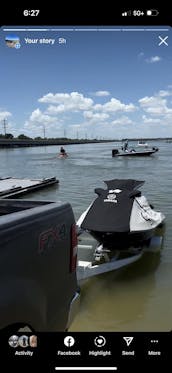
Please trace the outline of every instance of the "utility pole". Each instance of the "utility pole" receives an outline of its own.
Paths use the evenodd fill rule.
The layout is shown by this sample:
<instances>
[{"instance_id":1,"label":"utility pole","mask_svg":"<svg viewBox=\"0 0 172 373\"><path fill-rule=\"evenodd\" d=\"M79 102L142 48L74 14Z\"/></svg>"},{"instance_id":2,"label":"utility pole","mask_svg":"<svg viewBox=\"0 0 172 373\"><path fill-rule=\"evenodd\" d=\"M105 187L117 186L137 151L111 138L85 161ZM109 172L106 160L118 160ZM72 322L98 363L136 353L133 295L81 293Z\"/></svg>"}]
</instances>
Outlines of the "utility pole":
<instances>
[{"instance_id":1,"label":"utility pole","mask_svg":"<svg viewBox=\"0 0 172 373\"><path fill-rule=\"evenodd\" d=\"M43 123L43 128L44 140L45 138L45 125Z\"/></svg>"},{"instance_id":2,"label":"utility pole","mask_svg":"<svg viewBox=\"0 0 172 373\"><path fill-rule=\"evenodd\" d=\"M4 131L4 135L6 135L7 121L4 117L3 123Z\"/></svg>"}]
</instances>

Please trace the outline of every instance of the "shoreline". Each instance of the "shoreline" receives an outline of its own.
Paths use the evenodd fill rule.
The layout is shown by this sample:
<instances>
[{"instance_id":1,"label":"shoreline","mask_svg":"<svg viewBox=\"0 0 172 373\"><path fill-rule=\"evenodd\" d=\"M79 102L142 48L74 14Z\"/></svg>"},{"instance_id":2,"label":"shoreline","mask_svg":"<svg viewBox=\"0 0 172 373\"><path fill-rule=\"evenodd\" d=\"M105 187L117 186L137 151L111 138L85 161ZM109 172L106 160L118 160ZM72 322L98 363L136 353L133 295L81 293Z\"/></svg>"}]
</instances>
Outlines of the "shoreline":
<instances>
[{"instance_id":1,"label":"shoreline","mask_svg":"<svg viewBox=\"0 0 172 373\"><path fill-rule=\"evenodd\" d=\"M7 148L26 147L45 146L49 146L72 145L82 144L101 143L120 142L120 143L125 141L125 139L100 140L94 139L90 140L86 140L82 139L81 140L75 139L42 139L38 140L30 139L10 139L0 138L0 148ZM142 138L142 141L163 141L171 143L172 142L172 138L167 137L169 138ZM128 141L131 142L131 141L138 142L139 140L140 139L133 138L129 139L128 137Z\"/></svg>"}]
</instances>

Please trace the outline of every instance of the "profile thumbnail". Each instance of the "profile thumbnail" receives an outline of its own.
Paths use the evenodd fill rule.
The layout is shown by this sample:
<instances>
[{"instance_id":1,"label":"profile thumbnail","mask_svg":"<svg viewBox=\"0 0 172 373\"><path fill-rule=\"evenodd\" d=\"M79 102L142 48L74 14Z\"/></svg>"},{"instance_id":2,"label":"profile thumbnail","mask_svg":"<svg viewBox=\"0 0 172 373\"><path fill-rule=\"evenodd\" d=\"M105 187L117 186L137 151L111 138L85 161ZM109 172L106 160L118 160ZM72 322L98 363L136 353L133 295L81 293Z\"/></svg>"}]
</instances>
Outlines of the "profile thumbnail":
<instances>
[{"instance_id":1,"label":"profile thumbnail","mask_svg":"<svg viewBox=\"0 0 172 373\"><path fill-rule=\"evenodd\" d=\"M6 36L5 39L6 45L11 48L15 48L17 49L21 47L19 46L21 46L19 37L16 35L11 35L13 34Z\"/></svg>"},{"instance_id":2,"label":"profile thumbnail","mask_svg":"<svg viewBox=\"0 0 172 373\"><path fill-rule=\"evenodd\" d=\"M35 335L31 335L29 339L29 343L30 347L34 347L33 348L37 347L37 336Z\"/></svg>"},{"instance_id":3,"label":"profile thumbnail","mask_svg":"<svg viewBox=\"0 0 172 373\"><path fill-rule=\"evenodd\" d=\"M12 335L12 337L11 335L8 341L8 342L11 348L12 347L16 348L18 346L18 342L19 338L17 335Z\"/></svg>"},{"instance_id":4,"label":"profile thumbnail","mask_svg":"<svg viewBox=\"0 0 172 373\"><path fill-rule=\"evenodd\" d=\"M19 341L19 346L23 348L28 347L29 343L28 342L28 336L24 335L23 335L19 338L19 339L18 343Z\"/></svg>"}]
</instances>

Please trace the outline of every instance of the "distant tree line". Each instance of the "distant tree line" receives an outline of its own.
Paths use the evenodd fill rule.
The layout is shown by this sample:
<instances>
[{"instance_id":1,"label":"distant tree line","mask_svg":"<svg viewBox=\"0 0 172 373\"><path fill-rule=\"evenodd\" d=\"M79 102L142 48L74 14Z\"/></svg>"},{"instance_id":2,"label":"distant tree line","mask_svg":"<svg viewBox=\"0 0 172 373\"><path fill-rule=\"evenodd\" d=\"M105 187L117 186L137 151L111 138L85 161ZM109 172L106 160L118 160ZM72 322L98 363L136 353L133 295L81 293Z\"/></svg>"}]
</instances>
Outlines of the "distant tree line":
<instances>
[{"instance_id":1,"label":"distant tree line","mask_svg":"<svg viewBox=\"0 0 172 373\"><path fill-rule=\"evenodd\" d=\"M34 138L27 136L23 134L21 134L16 137L14 137L11 133L7 133L4 135L5 134L0 134L0 139L12 139L17 140L15 139L26 140L36 140L41 141L45 140L49 141L47 140L53 141L51 140L58 141L62 141L71 143L75 141L88 142L96 141L100 142L100 140L95 139L97 138L90 140L92 139L86 139L88 140L82 139L73 139L62 137L52 137L46 138L48 137L42 137L38 136Z\"/></svg>"},{"instance_id":2,"label":"distant tree line","mask_svg":"<svg viewBox=\"0 0 172 373\"><path fill-rule=\"evenodd\" d=\"M36 140L40 141L47 140L53 141L51 140L63 142L62 141L69 143L78 142L84 143L95 142L101 142L118 141L122 142L128 140L126 139L114 139L104 140L106 139L98 140L97 138L93 139L72 139L64 137L56 137L51 138L43 137L38 136L34 138L21 134L16 137L14 137L14 135L10 133L6 133L4 136L4 134L0 134L0 139L11 139L17 140L15 139L26 140ZM172 138L170 137L165 137L161 138L157 137L159 138L142 138L142 140L163 140L161 139L168 140L172 140ZM139 139L137 138L128 138L129 141L136 141Z\"/></svg>"},{"instance_id":3,"label":"distant tree line","mask_svg":"<svg viewBox=\"0 0 172 373\"><path fill-rule=\"evenodd\" d=\"M1 134L0 133L0 138L11 139L15 139L13 138L18 139L33 139L23 134L18 135L20 136L15 137L10 133L6 133L5 135Z\"/></svg>"},{"instance_id":4,"label":"distant tree line","mask_svg":"<svg viewBox=\"0 0 172 373\"><path fill-rule=\"evenodd\" d=\"M23 134L17 135L19 136L14 137L14 135L10 133L6 133L4 136L4 134L0 134L0 138L11 139L19 139L23 140L21 139L26 140L26 139L35 140L51 140L53 139L56 140L60 138L50 138L45 137L43 138L39 136L38 136L34 138L27 136ZM63 137L59 139L62 140L67 140L67 138L63 138Z\"/></svg>"}]
</instances>

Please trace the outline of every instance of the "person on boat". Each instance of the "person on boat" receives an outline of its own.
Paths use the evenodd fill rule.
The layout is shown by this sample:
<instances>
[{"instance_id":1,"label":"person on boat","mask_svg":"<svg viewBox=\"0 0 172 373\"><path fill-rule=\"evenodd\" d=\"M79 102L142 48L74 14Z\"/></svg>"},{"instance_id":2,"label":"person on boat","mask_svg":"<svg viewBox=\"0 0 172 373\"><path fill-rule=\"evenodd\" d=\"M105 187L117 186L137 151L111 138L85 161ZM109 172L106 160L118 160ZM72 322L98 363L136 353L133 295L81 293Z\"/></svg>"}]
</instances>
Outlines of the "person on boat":
<instances>
[{"instance_id":1,"label":"person on boat","mask_svg":"<svg viewBox=\"0 0 172 373\"><path fill-rule=\"evenodd\" d=\"M128 140L126 140L124 144L123 149L124 151L128 151Z\"/></svg>"}]
</instances>

